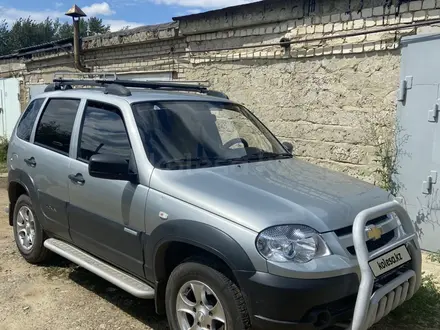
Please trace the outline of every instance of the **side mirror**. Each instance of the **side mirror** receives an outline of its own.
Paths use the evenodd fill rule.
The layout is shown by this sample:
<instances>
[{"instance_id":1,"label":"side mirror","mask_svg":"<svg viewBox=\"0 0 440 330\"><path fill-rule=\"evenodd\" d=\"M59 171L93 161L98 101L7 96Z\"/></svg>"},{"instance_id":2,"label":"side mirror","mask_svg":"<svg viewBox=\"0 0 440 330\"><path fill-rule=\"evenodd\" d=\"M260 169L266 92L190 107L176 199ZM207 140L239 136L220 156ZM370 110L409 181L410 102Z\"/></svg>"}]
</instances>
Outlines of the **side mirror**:
<instances>
[{"instance_id":1,"label":"side mirror","mask_svg":"<svg viewBox=\"0 0 440 330\"><path fill-rule=\"evenodd\" d=\"M289 142L284 142L282 143L285 149L290 153L294 152L293 151L293 144Z\"/></svg>"},{"instance_id":2,"label":"side mirror","mask_svg":"<svg viewBox=\"0 0 440 330\"><path fill-rule=\"evenodd\" d=\"M90 157L88 168L90 176L98 178L107 179L126 181L129 181L133 183L137 182L138 178L137 174L132 171L128 161L121 157L112 155L100 154L96 154Z\"/></svg>"}]
</instances>

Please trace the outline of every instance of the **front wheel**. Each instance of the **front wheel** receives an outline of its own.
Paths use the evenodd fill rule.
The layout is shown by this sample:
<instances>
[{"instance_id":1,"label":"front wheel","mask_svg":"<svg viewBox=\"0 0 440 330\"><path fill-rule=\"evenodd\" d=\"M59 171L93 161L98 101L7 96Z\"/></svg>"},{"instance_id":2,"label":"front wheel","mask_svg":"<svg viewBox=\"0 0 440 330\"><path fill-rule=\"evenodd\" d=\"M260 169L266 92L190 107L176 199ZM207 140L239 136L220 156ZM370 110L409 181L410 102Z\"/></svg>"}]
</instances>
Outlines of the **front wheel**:
<instances>
[{"instance_id":1,"label":"front wheel","mask_svg":"<svg viewBox=\"0 0 440 330\"><path fill-rule=\"evenodd\" d=\"M223 274L213 268L203 264L194 262L186 262L176 267L173 271L168 281L166 292L166 308L170 329L181 330L244 330L250 328L250 323L244 299L238 287L228 278Z\"/></svg>"}]
</instances>

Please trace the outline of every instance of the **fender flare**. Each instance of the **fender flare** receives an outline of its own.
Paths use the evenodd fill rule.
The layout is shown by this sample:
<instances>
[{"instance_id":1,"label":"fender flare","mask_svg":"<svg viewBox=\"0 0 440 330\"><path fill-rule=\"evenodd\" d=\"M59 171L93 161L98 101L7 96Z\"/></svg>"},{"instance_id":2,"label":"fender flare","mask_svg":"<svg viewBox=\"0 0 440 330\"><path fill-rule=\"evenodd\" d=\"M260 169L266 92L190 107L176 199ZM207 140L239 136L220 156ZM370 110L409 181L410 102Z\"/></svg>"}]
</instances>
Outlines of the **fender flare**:
<instances>
[{"instance_id":1,"label":"fender flare","mask_svg":"<svg viewBox=\"0 0 440 330\"><path fill-rule=\"evenodd\" d=\"M238 270L255 271L255 268L242 246L230 236L226 233L217 228L210 225L195 221L194 220L173 220L162 224L153 231L147 241L145 253L145 262L147 267L153 270L154 276L157 282L163 280L165 268L164 261L165 254L169 243L175 242L184 243L195 246L215 255L228 265L232 271Z\"/></svg>"},{"instance_id":2,"label":"fender flare","mask_svg":"<svg viewBox=\"0 0 440 330\"><path fill-rule=\"evenodd\" d=\"M11 202L11 193L10 189L11 183L18 184L24 188L27 194L31 199L34 206L34 212L36 212L39 219L44 219L44 217L41 213L41 208L40 210L38 199L38 195L32 178L25 172L19 169L11 169L8 174L8 197ZM9 220L12 226L12 220L14 211L13 208L14 205L10 205L11 209L9 211ZM44 224L42 223L42 224L44 228Z\"/></svg>"}]
</instances>

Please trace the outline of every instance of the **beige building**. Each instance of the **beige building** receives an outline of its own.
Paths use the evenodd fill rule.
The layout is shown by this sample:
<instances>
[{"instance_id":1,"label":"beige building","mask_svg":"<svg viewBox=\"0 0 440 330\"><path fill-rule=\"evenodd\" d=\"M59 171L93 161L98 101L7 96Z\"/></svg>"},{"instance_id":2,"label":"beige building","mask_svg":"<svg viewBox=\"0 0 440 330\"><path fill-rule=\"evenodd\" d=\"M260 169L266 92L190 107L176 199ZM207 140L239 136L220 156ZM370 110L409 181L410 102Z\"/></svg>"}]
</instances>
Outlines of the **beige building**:
<instances>
[{"instance_id":1,"label":"beige building","mask_svg":"<svg viewBox=\"0 0 440 330\"><path fill-rule=\"evenodd\" d=\"M375 171L381 168L387 148L392 140L395 123L396 97L399 86L401 36L440 32L440 0L408 1L394 0L273 0L232 7L189 16L175 18L172 23L143 27L82 40L82 63L93 71L125 72L127 78L208 80L213 88L224 92L250 109L281 139L293 142L296 155L311 162L332 168L374 182L382 179ZM16 54L0 57L0 77L17 77L20 81L22 108L28 102L30 93L39 85L51 82L55 71L74 71L72 39L19 50Z\"/></svg>"}]
</instances>

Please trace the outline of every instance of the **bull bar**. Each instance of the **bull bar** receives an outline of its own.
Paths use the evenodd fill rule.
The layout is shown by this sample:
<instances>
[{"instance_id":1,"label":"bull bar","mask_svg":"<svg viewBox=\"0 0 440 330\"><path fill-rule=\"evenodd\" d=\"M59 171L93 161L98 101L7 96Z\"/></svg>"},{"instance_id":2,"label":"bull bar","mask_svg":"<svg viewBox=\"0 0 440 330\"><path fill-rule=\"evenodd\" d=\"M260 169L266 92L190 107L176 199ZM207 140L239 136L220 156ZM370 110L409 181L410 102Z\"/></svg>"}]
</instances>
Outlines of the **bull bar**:
<instances>
[{"instance_id":1,"label":"bull bar","mask_svg":"<svg viewBox=\"0 0 440 330\"><path fill-rule=\"evenodd\" d=\"M361 279L357 297L352 321L346 330L365 330L372 326L405 301L411 298L420 287L421 283L421 252L414 226L409 216L403 207L397 201L391 201L362 211L355 217L353 228L353 237L354 245L360 269L360 273ZM392 280L373 292L374 287L375 277L369 265L370 261L405 244L411 257L411 269L402 273ZM393 211L399 219L405 234L395 241L371 253L368 250L366 243L366 223L370 220L374 219L382 215L392 213Z\"/></svg>"}]
</instances>

